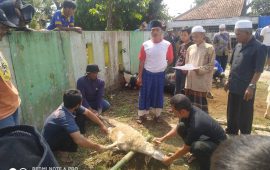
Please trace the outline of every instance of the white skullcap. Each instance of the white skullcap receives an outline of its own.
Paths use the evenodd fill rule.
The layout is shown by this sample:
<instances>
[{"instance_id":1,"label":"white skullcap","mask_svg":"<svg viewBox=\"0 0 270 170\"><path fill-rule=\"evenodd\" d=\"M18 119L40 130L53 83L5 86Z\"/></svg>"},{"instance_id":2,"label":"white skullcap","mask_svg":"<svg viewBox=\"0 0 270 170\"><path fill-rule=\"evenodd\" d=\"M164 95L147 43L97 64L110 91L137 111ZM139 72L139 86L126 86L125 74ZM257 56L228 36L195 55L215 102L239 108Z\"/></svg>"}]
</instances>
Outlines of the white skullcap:
<instances>
[{"instance_id":1,"label":"white skullcap","mask_svg":"<svg viewBox=\"0 0 270 170\"><path fill-rule=\"evenodd\" d=\"M193 27L191 32L193 33L198 32L205 33L206 32L204 28L201 26L195 26Z\"/></svg>"},{"instance_id":2,"label":"white skullcap","mask_svg":"<svg viewBox=\"0 0 270 170\"><path fill-rule=\"evenodd\" d=\"M237 21L235 25L235 29L248 28L253 28L252 23L251 21L247 20L239 20L241 21Z\"/></svg>"},{"instance_id":3,"label":"white skullcap","mask_svg":"<svg viewBox=\"0 0 270 170\"><path fill-rule=\"evenodd\" d=\"M220 26L219 24L219 29L225 29L226 27L226 25L225 24L221 24Z\"/></svg>"}]
</instances>

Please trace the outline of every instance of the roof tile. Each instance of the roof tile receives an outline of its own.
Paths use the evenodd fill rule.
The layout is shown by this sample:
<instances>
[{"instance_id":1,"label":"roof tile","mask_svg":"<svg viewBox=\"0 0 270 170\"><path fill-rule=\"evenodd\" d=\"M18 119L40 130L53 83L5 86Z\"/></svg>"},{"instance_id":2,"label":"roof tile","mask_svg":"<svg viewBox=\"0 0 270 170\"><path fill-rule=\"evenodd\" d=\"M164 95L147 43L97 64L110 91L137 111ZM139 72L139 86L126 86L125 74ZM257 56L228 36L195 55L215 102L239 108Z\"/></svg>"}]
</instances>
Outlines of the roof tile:
<instances>
[{"instance_id":1,"label":"roof tile","mask_svg":"<svg viewBox=\"0 0 270 170\"><path fill-rule=\"evenodd\" d=\"M210 19L226 18L233 17L237 17L241 16L245 1L246 0L207 0L207 1L200 5L186 12L175 18L175 20L191 20Z\"/></svg>"}]
</instances>

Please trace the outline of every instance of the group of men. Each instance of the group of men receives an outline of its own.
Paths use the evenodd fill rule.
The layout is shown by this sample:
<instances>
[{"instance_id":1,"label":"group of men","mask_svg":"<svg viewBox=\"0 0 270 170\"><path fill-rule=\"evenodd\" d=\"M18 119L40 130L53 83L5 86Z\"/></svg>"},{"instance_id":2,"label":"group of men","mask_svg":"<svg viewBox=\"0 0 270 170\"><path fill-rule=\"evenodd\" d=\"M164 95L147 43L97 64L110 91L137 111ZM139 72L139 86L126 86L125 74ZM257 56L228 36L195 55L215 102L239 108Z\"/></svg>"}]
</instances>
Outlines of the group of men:
<instances>
[{"instance_id":1,"label":"group of men","mask_svg":"<svg viewBox=\"0 0 270 170\"><path fill-rule=\"evenodd\" d=\"M79 146L96 150L97 151L102 151L106 147L92 142L82 135L86 133L85 124L88 119L89 121L98 124L100 128L106 135L108 132L107 127L103 123L99 117L99 115L109 109L110 105L109 102L103 99L104 95L105 82L97 77L98 76L99 68L97 65L88 65L86 69L86 75L78 79L77 84L77 90L73 89L66 91L63 96L63 103L45 120L43 131L42 129L42 134L48 143L52 151L57 152L62 160L62 161L67 162L71 162L70 158L67 152L76 152L78 147Z\"/></svg>"},{"instance_id":2,"label":"group of men","mask_svg":"<svg viewBox=\"0 0 270 170\"><path fill-rule=\"evenodd\" d=\"M44 124L42 134L53 152L59 153L60 159L65 162L71 162L67 152L76 152L78 147L79 146L99 151L105 150L105 146L97 144L92 142L82 135L86 132L85 127L85 122L88 120L95 123L100 127L101 131L107 134L108 132L107 128L103 123L99 117L99 115L109 109L110 105L109 102L103 99L104 95L105 85L104 81L98 78L99 67L96 65L88 65L86 69L86 75L78 79L77 84L77 89L67 90L63 96L63 102L54 112L49 115ZM11 74L7 62L1 53L0 58L1 65L0 74L0 86L1 90L0 95L0 129L7 127L19 125L18 107L20 106L20 100L18 92L11 81ZM0 20L0 31L4 36L5 32L4 27L8 28L8 26L4 26ZM7 20L5 24L10 24Z\"/></svg>"},{"instance_id":3,"label":"group of men","mask_svg":"<svg viewBox=\"0 0 270 170\"><path fill-rule=\"evenodd\" d=\"M171 109L179 120L179 124L161 138L155 138L154 142L158 144L178 134L184 141L184 145L173 154L164 158L164 164L169 165L176 159L183 156L189 152L199 161L201 169L209 169L211 155L222 141L226 140L226 134L238 135L239 134L251 134L253 115L253 110L256 88L256 84L259 79L264 67L266 56L266 48L252 36L252 21L242 20L235 23L235 32L238 43L235 48L232 55L230 74L224 88L229 91L227 115L227 126L226 133L218 123L209 116L206 95L211 90L215 59L219 60L225 71L228 53L223 52L231 49L225 45L229 41L224 31L224 24L220 28L220 33L214 38L214 44L222 44L219 48L205 42L205 29L201 26L196 26L191 29L182 29L181 34L182 43L178 56L174 56L173 47L171 43L163 39L162 24L158 21L151 21L151 39L143 43L139 55L139 70L137 83L141 86L139 97L138 123L144 123L151 109L155 115L154 120L160 123L164 100L164 87L165 69L177 57L176 67L191 64L197 68L191 71L176 70L176 95L170 99ZM104 133L109 132L98 116L102 112L106 111L111 105L103 99L105 83L97 77L99 70L98 65L87 65L86 74L77 80L77 89L66 91L63 96L63 102L45 121L42 134L52 150L61 153L66 161L69 161L64 152L75 152L79 146L101 151L107 147L92 142L83 136L85 132L85 121L89 119L97 124ZM0 128L19 124L18 111L20 100L17 89L13 85L11 81L11 75L5 59L1 53L0 60ZM72 1L63 2L63 9L55 13L48 29L68 30L81 32L80 28L74 26L73 14L76 7ZM4 13L0 9L0 39L6 34L10 27L17 27L8 21Z\"/></svg>"},{"instance_id":4,"label":"group of men","mask_svg":"<svg viewBox=\"0 0 270 170\"><path fill-rule=\"evenodd\" d=\"M228 45L230 40L225 31L225 26L221 24L219 33L215 35L214 44L220 44L220 46L214 46L205 42L205 29L201 26L196 26L191 29L191 37L189 29L185 29L181 31L181 38L183 43L180 47L179 55L176 61L176 66L182 66L188 64L192 64L196 69L190 71L180 70L176 70L176 94L171 100L171 106L174 113L179 119L179 124L164 136L160 138L155 138L153 142L160 143L177 134L183 138L185 144L170 157L166 157L164 163L169 165L176 159L184 155L189 152L193 153L193 158L197 158L202 169L210 169L210 159L213 152L222 141L226 140L226 136L225 132L219 124L212 118L208 114L208 106L206 96L212 87L212 80L215 62L215 59L219 60L225 71L228 58L228 52L232 48ZM253 113L256 85L264 68L266 56L266 48L260 42L256 41L252 34L252 22L247 20L240 20L235 25L235 32L238 43L233 52L231 62L231 68L228 80L225 84L225 90L229 91L227 115L228 122L227 126L226 133L232 135L245 134L250 134L252 129ZM161 22L155 21L151 29L152 39L143 43L139 56L140 63L139 70L138 82L141 86L139 100L138 123L143 123L151 108L155 114L154 120L160 120L160 116L163 106L163 91L164 73L166 66L172 63L173 59L173 52L172 45L167 41L163 39Z\"/></svg>"}]
</instances>

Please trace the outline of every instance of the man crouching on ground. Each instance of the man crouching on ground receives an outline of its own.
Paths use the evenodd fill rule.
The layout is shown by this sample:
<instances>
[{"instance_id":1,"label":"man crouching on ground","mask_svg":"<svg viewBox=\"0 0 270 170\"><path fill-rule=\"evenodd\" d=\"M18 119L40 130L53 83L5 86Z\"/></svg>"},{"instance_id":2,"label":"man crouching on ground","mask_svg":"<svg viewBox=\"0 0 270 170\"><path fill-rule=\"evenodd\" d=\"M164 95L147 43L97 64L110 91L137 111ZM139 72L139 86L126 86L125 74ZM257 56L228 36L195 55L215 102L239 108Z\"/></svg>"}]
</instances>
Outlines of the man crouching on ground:
<instances>
[{"instance_id":1,"label":"man crouching on ground","mask_svg":"<svg viewBox=\"0 0 270 170\"><path fill-rule=\"evenodd\" d=\"M99 125L101 129L104 133L108 132L105 126L96 115L87 109L81 106L82 102L82 95L79 90L69 90L64 93L63 98L63 104L50 115L45 122L44 127L42 131L42 134L49 145L52 151L58 151L60 155L63 162L71 162L68 156L67 152L76 152L79 144L79 146L91 149L98 151L102 151L105 147L101 145L94 143L83 136L80 132L79 126L77 120L80 116L84 115L91 120Z\"/></svg>"},{"instance_id":2,"label":"man crouching on ground","mask_svg":"<svg viewBox=\"0 0 270 170\"><path fill-rule=\"evenodd\" d=\"M210 167L210 159L213 152L220 143L226 139L226 135L225 132L219 124L205 112L197 107L192 105L190 99L182 94L178 94L173 97L170 102L172 108L175 116L179 118L179 122L177 126L161 138L156 138L153 140L157 145L164 141L177 135L181 136L185 144L175 152L172 156L168 157L166 156L163 163L169 166L175 160L185 155L190 152L192 155L190 159L197 159L201 170L208 170Z\"/></svg>"}]
</instances>

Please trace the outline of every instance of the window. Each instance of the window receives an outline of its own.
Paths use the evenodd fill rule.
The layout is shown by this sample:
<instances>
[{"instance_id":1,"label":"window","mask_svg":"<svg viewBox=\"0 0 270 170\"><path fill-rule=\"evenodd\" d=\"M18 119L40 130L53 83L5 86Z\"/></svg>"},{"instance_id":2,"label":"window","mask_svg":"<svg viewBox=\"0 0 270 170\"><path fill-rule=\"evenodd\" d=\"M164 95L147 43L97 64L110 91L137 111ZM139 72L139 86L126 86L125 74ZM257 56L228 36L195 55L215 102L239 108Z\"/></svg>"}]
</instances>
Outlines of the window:
<instances>
[{"instance_id":1,"label":"window","mask_svg":"<svg viewBox=\"0 0 270 170\"><path fill-rule=\"evenodd\" d=\"M123 57L123 53L125 53L125 49L123 49L122 45L122 41L118 41L118 58L119 70L124 70Z\"/></svg>"},{"instance_id":2,"label":"window","mask_svg":"<svg viewBox=\"0 0 270 170\"><path fill-rule=\"evenodd\" d=\"M104 45L104 55L105 65L106 67L110 67L111 66L110 57L109 43L107 42L105 42Z\"/></svg>"},{"instance_id":3,"label":"window","mask_svg":"<svg viewBox=\"0 0 270 170\"><path fill-rule=\"evenodd\" d=\"M93 47L92 43L88 43L86 44L87 54L87 60L88 64L94 64L93 48Z\"/></svg>"}]
</instances>

